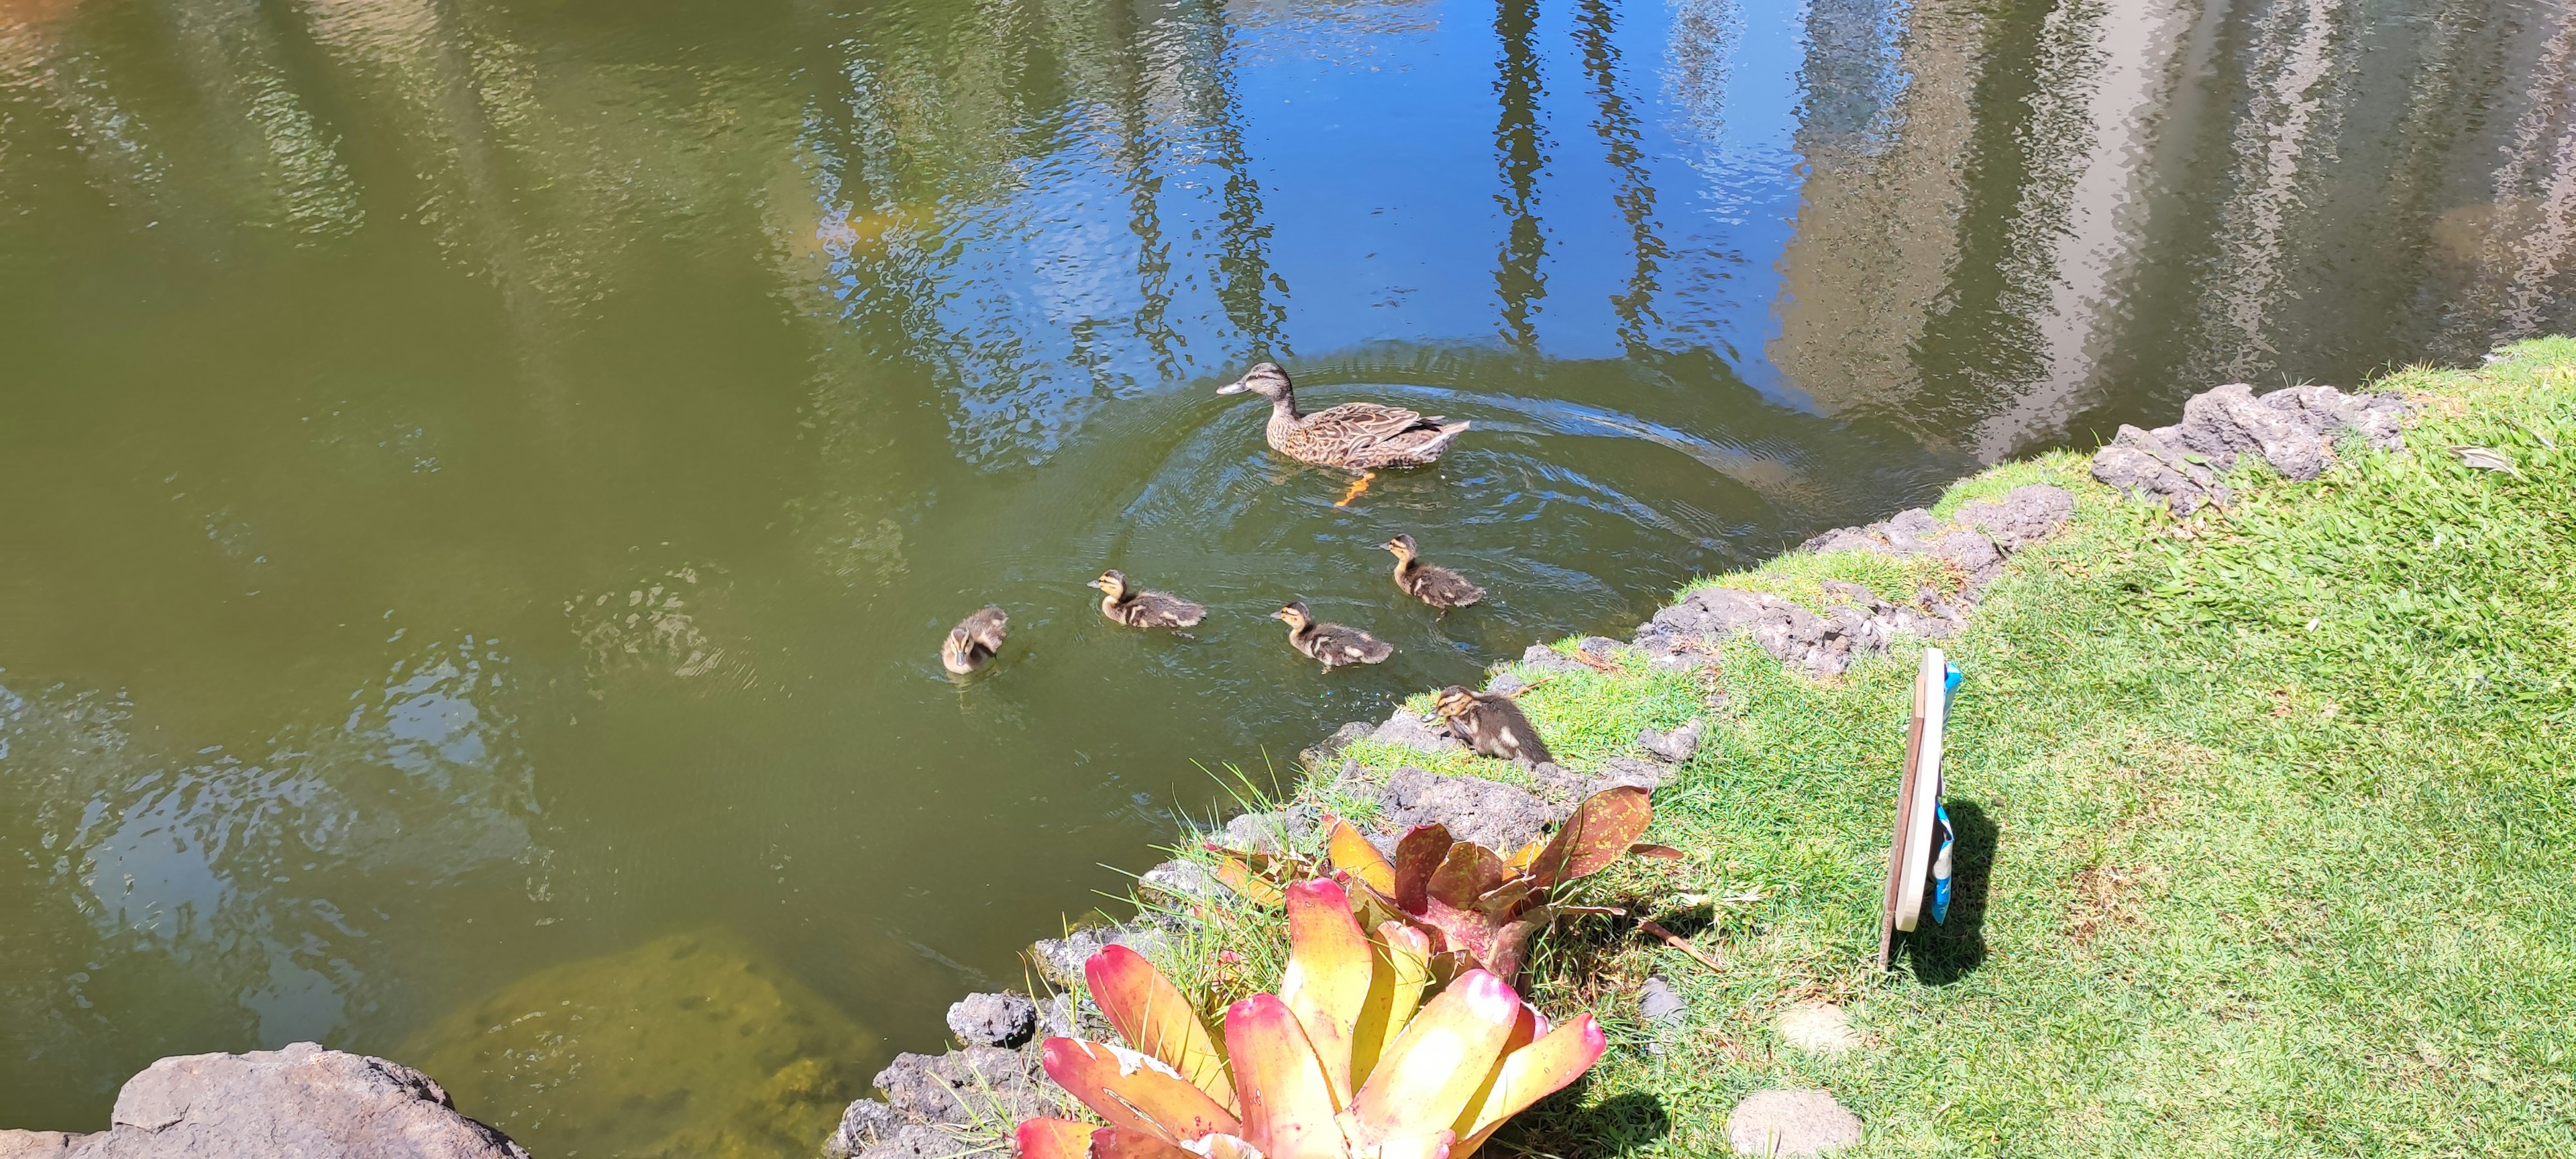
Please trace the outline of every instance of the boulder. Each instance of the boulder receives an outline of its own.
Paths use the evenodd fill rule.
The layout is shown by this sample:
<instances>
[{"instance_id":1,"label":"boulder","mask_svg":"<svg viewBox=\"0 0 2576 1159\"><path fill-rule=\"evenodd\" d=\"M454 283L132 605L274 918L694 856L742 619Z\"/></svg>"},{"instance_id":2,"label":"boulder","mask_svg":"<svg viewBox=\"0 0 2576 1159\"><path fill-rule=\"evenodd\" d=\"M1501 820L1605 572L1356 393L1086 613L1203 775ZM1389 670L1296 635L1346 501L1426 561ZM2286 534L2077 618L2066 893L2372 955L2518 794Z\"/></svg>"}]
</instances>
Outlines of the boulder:
<instances>
[{"instance_id":1,"label":"boulder","mask_svg":"<svg viewBox=\"0 0 2576 1159\"><path fill-rule=\"evenodd\" d=\"M1687 763L1698 752L1705 727L1705 720L1695 719L1669 732L1659 732L1651 728L1640 731L1638 742L1649 754L1659 760L1673 764Z\"/></svg>"},{"instance_id":2,"label":"boulder","mask_svg":"<svg viewBox=\"0 0 2576 1159\"><path fill-rule=\"evenodd\" d=\"M1028 996L1011 993L976 993L952 1004L946 1013L946 1023L962 1042L975 1046L1014 1048L1029 1042L1036 1028L1038 1007Z\"/></svg>"},{"instance_id":3,"label":"boulder","mask_svg":"<svg viewBox=\"0 0 2576 1159\"><path fill-rule=\"evenodd\" d=\"M1321 822L1322 814L1320 805L1300 804L1281 810L1245 813L1231 819L1223 829L1211 835L1211 839L1228 848L1242 851L1270 853L1280 852L1312 835Z\"/></svg>"},{"instance_id":4,"label":"boulder","mask_svg":"<svg viewBox=\"0 0 2576 1159\"><path fill-rule=\"evenodd\" d=\"M1194 861L1176 859L1161 863L1139 876L1137 884L1141 894L1158 896L1170 901L1183 903L1216 898L1225 893L1225 889L1205 867Z\"/></svg>"},{"instance_id":5,"label":"boulder","mask_svg":"<svg viewBox=\"0 0 2576 1159\"><path fill-rule=\"evenodd\" d=\"M2136 500L2163 500L2175 517L2187 517L2211 500L2224 504L2229 498L2226 488L2215 483L2216 474L2206 462L2196 463L2158 434L2123 424L2110 445L2097 452L2091 466L2092 477Z\"/></svg>"},{"instance_id":6,"label":"boulder","mask_svg":"<svg viewBox=\"0 0 2576 1159\"><path fill-rule=\"evenodd\" d=\"M1995 501L1976 501L1962 504L1957 513L1957 522L1985 533L1996 547L2011 553L2055 535L2073 514L2073 496L2061 488L2043 483L2019 486Z\"/></svg>"},{"instance_id":7,"label":"boulder","mask_svg":"<svg viewBox=\"0 0 2576 1159\"><path fill-rule=\"evenodd\" d=\"M1672 775L1669 767L1631 757L1613 756L1601 760L1601 771L1583 785L1579 795L1585 797L1615 787L1637 787L1651 792L1662 786Z\"/></svg>"},{"instance_id":8,"label":"boulder","mask_svg":"<svg viewBox=\"0 0 2576 1159\"><path fill-rule=\"evenodd\" d=\"M1791 601L1775 595L1718 587L1699 588L1661 611L1638 632L1637 645L1652 654L1665 655L1708 649L1729 636L1746 635L1773 657L1814 674L1837 674L1845 669L1851 644L1844 629Z\"/></svg>"},{"instance_id":9,"label":"boulder","mask_svg":"<svg viewBox=\"0 0 2576 1159\"><path fill-rule=\"evenodd\" d=\"M1380 793L1380 823L1398 832L1426 824L1444 824L1455 839L1477 843L1505 853L1516 849L1541 835L1546 827L1570 814L1570 804L1555 804L1528 789L1473 777L1443 776L1410 765L1394 772Z\"/></svg>"},{"instance_id":10,"label":"boulder","mask_svg":"<svg viewBox=\"0 0 2576 1159\"><path fill-rule=\"evenodd\" d=\"M978 1123L1017 1122L1030 1117L1058 1114L1064 1109L1054 1087L1041 1071L1036 1051L1023 1052L987 1046L972 1046L937 1056L902 1053L875 1077L874 1084L883 1092L894 1119L906 1122L965 1126Z\"/></svg>"},{"instance_id":11,"label":"boulder","mask_svg":"<svg viewBox=\"0 0 2576 1159\"><path fill-rule=\"evenodd\" d=\"M1141 954L1150 956L1168 944L1169 934L1145 920L1129 924L1076 930L1062 938L1041 940L1030 945L1030 954L1041 974L1055 984L1070 986L1081 984L1084 977L1084 965L1091 956L1110 944L1125 945Z\"/></svg>"},{"instance_id":12,"label":"boulder","mask_svg":"<svg viewBox=\"0 0 2576 1159\"><path fill-rule=\"evenodd\" d=\"M1378 726L1371 734L1370 739L1432 753L1464 750L1466 746L1448 732L1445 723L1426 723L1416 714L1399 705L1387 720Z\"/></svg>"},{"instance_id":13,"label":"boulder","mask_svg":"<svg viewBox=\"0 0 2576 1159\"><path fill-rule=\"evenodd\" d=\"M977 1147L971 1134L922 1123L899 1123L863 1150L856 1153L857 1159L959 1159L976 1153Z\"/></svg>"},{"instance_id":14,"label":"boulder","mask_svg":"<svg viewBox=\"0 0 2576 1159\"><path fill-rule=\"evenodd\" d=\"M899 1123L891 1107L880 1100L864 1099L851 1102L845 1110L839 1125L823 1146L823 1153L830 1159L846 1159L869 1150L894 1132Z\"/></svg>"},{"instance_id":15,"label":"boulder","mask_svg":"<svg viewBox=\"0 0 2576 1159\"><path fill-rule=\"evenodd\" d=\"M1544 644L1535 643L1527 647L1519 660L1522 665L1539 672L1578 672L1588 670L1586 666L1565 656Z\"/></svg>"},{"instance_id":16,"label":"boulder","mask_svg":"<svg viewBox=\"0 0 2576 1159\"><path fill-rule=\"evenodd\" d=\"M1759 1156L1803 1156L1821 1154L1860 1142L1861 1121L1825 1091L1770 1089L1754 1093L1736 1105L1727 1122L1727 1138L1737 1154Z\"/></svg>"},{"instance_id":17,"label":"boulder","mask_svg":"<svg viewBox=\"0 0 2576 1159\"><path fill-rule=\"evenodd\" d=\"M501 1132L456 1112L448 1093L426 1074L384 1059L330 1050L306 1041L278 1050L165 1057L127 1081L115 1102L110 1131L70 1137L53 1132L0 1132L0 1154L95 1159L257 1159L304 1155L352 1159L527 1159L528 1153Z\"/></svg>"},{"instance_id":18,"label":"boulder","mask_svg":"<svg viewBox=\"0 0 2576 1159\"><path fill-rule=\"evenodd\" d=\"M1321 768L1337 757L1354 741L1368 737L1375 727L1365 721L1352 721L1344 724L1332 734L1301 752L1300 759L1308 768Z\"/></svg>"}]
</instances>

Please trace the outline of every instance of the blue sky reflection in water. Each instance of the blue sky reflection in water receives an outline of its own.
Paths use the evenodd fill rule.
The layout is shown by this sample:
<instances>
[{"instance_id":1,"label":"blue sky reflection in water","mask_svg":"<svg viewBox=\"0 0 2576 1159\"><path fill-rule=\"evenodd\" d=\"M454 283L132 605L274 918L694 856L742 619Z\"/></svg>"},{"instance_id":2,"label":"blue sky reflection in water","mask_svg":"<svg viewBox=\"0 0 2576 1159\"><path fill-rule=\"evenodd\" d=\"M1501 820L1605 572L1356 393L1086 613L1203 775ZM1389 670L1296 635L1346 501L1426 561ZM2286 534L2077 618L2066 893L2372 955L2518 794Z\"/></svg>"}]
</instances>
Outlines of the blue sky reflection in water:
<instances>
[{"instance_id":1,"label":"blue sky reflection in water","mask_svg":"<svg viewBox=\"0 0 2576 1159\"><path fill-rule=\"evenodd\" d=\"M691 944L777 983L739 1004L823 1002L856 1020L841 1095L887 1050L935 1045L941 1008L963 988L1019 982L1015 949L1079 912L1222 794L1201 765L1281 766L1319 732L1566 632L1626 629L1684 580L1918 500L1981 460L2098 438L2221 380L2345 382L2394 360L2471 358L2496 340L2567 327L2576 244L2576 23L2542 3L2009 5L1730 2L681 4L0 0L0 656L0 1124L96 1129L123 1077L160 1054L323 1041L398 1053L442 1025L586 979L585 960ZM1354 508L1332 508L1344 481L1267 454L1257 409L1211 392L1257 356L1287 361L1311 402L1384 397L1479 423L1438 470L1384 476ZM538 1116L491 1092L533 1081L511 1063L438 1077L547 1154L649 1153L683 1136L584 1136L578 1122L682 1059L588 1057L578 1035L553 1048L588 1067ZM1493 605L1438 621L1397 599L1374 544L1398 530L1495 589ZM1294 596L1399 646L1383 669L1322 675L1286 649L1265 613ZM1080 585L1106 565L1213 605L1190 640L1114 630ZM987 678L961 689L937 671L938 633L987 599L1012 609L1012 648ZM657 990L566 993L602 1011Z\"/></svg>"}]
</instances>

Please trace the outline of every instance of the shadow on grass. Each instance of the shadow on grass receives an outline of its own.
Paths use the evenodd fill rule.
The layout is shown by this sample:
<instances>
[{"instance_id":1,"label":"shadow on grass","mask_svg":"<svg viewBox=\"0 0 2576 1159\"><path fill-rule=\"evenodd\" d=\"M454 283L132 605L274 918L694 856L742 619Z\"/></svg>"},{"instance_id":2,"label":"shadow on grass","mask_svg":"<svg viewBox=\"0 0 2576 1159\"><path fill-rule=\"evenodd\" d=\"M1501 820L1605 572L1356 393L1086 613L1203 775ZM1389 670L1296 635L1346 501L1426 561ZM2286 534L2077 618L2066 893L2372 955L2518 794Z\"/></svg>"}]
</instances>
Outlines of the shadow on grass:
<instances>
[{"instance_id":1,"label":"shadow on grass","mask_svg":"<svg viewBox=\"0 0 2576 1159\"><path fill-rule=\"evenodd\" d=\"M1952 983L1979 967L1988 954L1983 929L1990 875L1999 829L1975 801L1950 800L1944 803L1955 834L1952 852L1952 894L1946 921L1937 925L1926 922L1907 938L1908 956L1919 983L1936 986Z\"/></svg>"},{"instance_id":2,"label":"shadow on grass","mask_svg":"<svg viewBox=\"0 0 2576 1159\"><path fill-rule=\"evenodd\" d=\"M1539 1104L1520 1122L1500 1132L1483 1154L1550 1156L1559 1159L1593 1159L1630 1153L1648 1146L1669 1134L1673 1123L1657 1096L1642 1092L1623 1093L1591 1106L1581 1105L1590 1083L1589 1076Z\"/></svg>"}]
</instances>

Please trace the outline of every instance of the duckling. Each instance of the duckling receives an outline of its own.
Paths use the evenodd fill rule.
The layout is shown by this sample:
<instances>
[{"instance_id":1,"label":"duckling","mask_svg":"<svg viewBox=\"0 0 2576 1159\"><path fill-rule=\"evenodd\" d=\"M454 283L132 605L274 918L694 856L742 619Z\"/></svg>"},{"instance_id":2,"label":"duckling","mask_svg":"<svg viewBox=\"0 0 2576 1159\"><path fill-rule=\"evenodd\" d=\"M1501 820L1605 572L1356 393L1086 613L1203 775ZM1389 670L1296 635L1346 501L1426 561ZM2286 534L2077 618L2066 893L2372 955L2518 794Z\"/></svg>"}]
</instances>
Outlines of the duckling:
<instances>
[{"instance_id":1,"label":"duckling","mask_svg":"<svg viewBox=\"0 0 2576 1159\"><path fill-rule=\"evenodd\" d=\"M1105 593L1100 605L1103 616L1123 625L1150 628L1186 628L1200 623L1207 612L1204 606L1164 593L1132 589L1121 571L1112 569L1086 584Z\"/></svg>"},{"instance_id":2,"label":"duckling","mask_svg":"<svg viewBox=\"0 0 2576 1159\"><path fill-rule=\"evenodd\" d=\"M1307 606L1300 602L1291 602L1272 615L1288 624L1290 645L1329 668L1356 663L1373 664L1383 662L1392 655L1393 647L1361 630L1341 625L1315 622Z\"/></svg>"},{"instance_id":3,"label":"duckling","mask_svg":"<svg viewBox=\"0 0 2576 1159\"><path fill-rule=\"evenodd\" d=\"M1453 570L1420 562L1416 543L1409 534L1399 534L1379 546L1393 553L1397 560L1393 572L1395 582L1404 592L1441 611L1444 618L1447 610L1477 603L1487 592Z\"/></svg>"},{"instance_id":4,"label":"duckling","mask_svg":"<svg viewBox=\"0 0 2576 1159\"><path fill-rule=\"evenodd\" d=\"M1442 689L1435 698L1435 711L1449 723L1451 729L1477 754L1536 765L1551 762L1552 755L1518 706L1507 696L1472 692L1463 686L1453 685Z\"/></svg>"},{"instance_id":5,"label":"duckling","mask_svg":"<svg viewBox=\"0 0 2576 1159\"><path fill-rule=\"evenodd\" d=\"M1300 461L1351 471L1362 476L1335 506L1344 506L1365 489L1376 469L1430 465L1437 461L1456 437L1470 428L1471 422L1443 423L1443 416L1425 416L1405 408L1366 402L1345 403L1306 415L1298 410L1288 374L1275 363L1265 362L1253 366L1241 379L1218 390L1219 394L1257 393L1272 402L1273 411L1264 432L1271 448Z\"/></svg>"},{"instance_id":6,"label":"duckling","mask_svg":"<svg viewBox=\"0 0 2576 1159\"><path fill-rule=\"evenodd\" d=\"M943 666L952 674L965 675L975 672L995 657L1006 636L1007 614L998 606L988 606L963 619L947 636L940 649Z\"/></svg>"}]
</instances>

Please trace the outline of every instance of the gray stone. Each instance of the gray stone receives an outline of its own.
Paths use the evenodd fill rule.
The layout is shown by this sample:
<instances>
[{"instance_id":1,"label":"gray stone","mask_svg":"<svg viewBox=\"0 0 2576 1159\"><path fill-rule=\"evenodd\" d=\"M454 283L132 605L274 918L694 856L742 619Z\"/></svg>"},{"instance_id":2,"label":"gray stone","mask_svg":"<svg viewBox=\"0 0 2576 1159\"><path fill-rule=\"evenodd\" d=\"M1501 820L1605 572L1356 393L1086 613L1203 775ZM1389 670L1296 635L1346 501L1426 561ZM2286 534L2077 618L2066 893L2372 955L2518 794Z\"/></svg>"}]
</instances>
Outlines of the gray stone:
<instances>
[{"instance_id":1,"label":"gray stone","mask_svg":"<svg viewBox=\"0 0 2576 1159\"><path fill-rule=\"evenodd\" d=\"M1038 1002L1037 1023L1041 1037L1067 1037L1103 1040L1111 1031L1104 1017L1094 1007L1078 1005L1071 993L1060 993Z\"/></svg>"},{"instance_id":2,"label":"gray stone","mask_svg":"<svg viewBox=\"0 0 2576 1159\"><path fill-rule=\"evenodd\" d=\"M1222 846L1241 851L1271 853L1280 852L1312 836L1321 822L1321 807L1313 804L1300 804L1282 810L1246 813L1233 818L1214 837Z\"/></svg>"},{"instance_id":3,"label":"gray stone","mask_svg":"<svg viewBox=\"0 0 2576 1159\"><path fill-rule=\"evenodd\" d=\"M937 1056L902 1053L874 1078L874 1084L885 1093L894 1117L907 1122L962 1126L980 1122L1017 1122L1030 1117L1059 1113L1063 1105L1055 1089L1042 1073L1036 1051L1023 1052L987 1046L972 1046Z\"/></svg>"},{"instance_id":4,"label":"gray stone","mask_svg":"<svg viewBox=\"0 0 2576 1159\"><path fill-rule=\"evenodd\" d=\"M1445 724L1427 724L1417 715L1400 706L1370 735L1373 740L1433 753L1464 750L1466 746L1448 732Z\"/></svg>"},{"instance_id":5,"label":"gray stone","mask_svg":"<svg viewBox=\"0 0 2576 1159\"><path fill-rule=\"evenodd\" d=\"M898 1123L892 1108L882 1101L862 1099L849 1104L832 1136L824 1143L823 1152L830 1159L847 1159L869 1149L894 1131Z\"/></svg>"},{"instance_id":6,"label":"gray stone","mask_svg":"<svg viewBox=\"0 0 2576 1159\"><path fill-rule=\"evenodd\" d=\"M2017 551L2055 535L2072 515L2074 504L2072 495L2060 487L2043 484L2030 484L2015 488L1997 500L1963 503L1958 511L1957 522L1984 532L1996 546L2008 552Z\"/></svg>"},{"instance_id":7,"label":"gray stone","mask_svg":"<svg viewBox=\"0 0 2576 1159\"><path fill-rule=\"evenodd\" d=\"M1164 931L1142 921L1133 924L1077 930L1060 939L1045 939L1032 944L1030 952L1041 974L1053 982L1064 985L1079 984L1084 976L1084 963L1102 948L1112 944L1124 945L1149 957L1168 944L1169 935Z\"/></svg>"},{"instance_id":8,"label":"gray stone","mask_svg":"<svg viewBox=\"0 0 2576 1159\"><path fill-rule=\"evenodd\" d=\"M892 1128L876 1142L857 1154L857 1159L956 1159L984 1150L959 1133L922 1123L902 1123Z\"/></svg>"},{"instance_id":9,"label":"gray stone","mask_svg":"<svg viewBox=\"0 0 2576 1159\"><path fill-rule=\"evenodd\" d=\"M1352 721L1344 724L1332 734L1300 753L1300 759L1308 768L1321 768L1338 756L1354 741L1368 737L1375 727L1367 721Z\"/></svg>"},{"instance_id":10,"label":"gray stone","mask_svg":"<svg viewBox=\"0 0 2576 1159\"><path fill-rule=\"evenodd\" d=\"M527 1153L499 1131L457 1113L446 1091L427 1075L384 1059L329 1050L307 1041L274 1051L165 1057L127 1081L115 1102L110 1131L65 1137L52 1132L0 1132L0 1154L63 1156L74 1159L261 1159L306 1155L356 1159L527 1159Z\"/></svg>"},{"instance_id":11,"label":"gray stone","mask_svg":"<svg viewBox=\"0 0 2576 1159\"><path fill-rule=\"evenodd\" d=\"M1903 511L1880 524L1874 524L1864 530L1878 534L1895 554L1921 554L1929 551L1928 542L1941 531L1941 523L1924 508L1916 508Z\"/></svg>"},{"instance_id":12,"label":"gray stone","mask_svg":"<svg viewBox=\"0 0 2576 1159\"><path fill-rule=\"evenodd\" d=\"M1801 545L1799 550L1810 552L1845 551L1883 551L1885 546L1881 541L1862 529L1849 527L1830 530L1811 538Z\"/></svg>"},{"instance_id":13,"label":"gray stone","mask_svg":"<svg viewBox=\"0 0 2576 1159\"><path fill-rule=\"evenodd\" d=\"M1037 1006L1029 997L1013 993L973 993L950 1006L946 1015L946 1024L961 1041L974 1046L1017 1047L1029 1041L1036 1029Z\"/></svg>"},{"instance_id":14,"label":"gray stone","mask_svg":"<svg viewBox=\"0 0 2576 1159\"><path fill-rule=\"evenodd\" d=\"M1425 824L1446 825L1452 837L1509 853L1539 836L1547 826L1570 814L1570 804L1554 804L1528 789L1473 777L1444 776L1411 766L1397 769L1381 792L1380 822L1398 832Z\"/></svg>"},{"instance_id":15,"label":"gray stone","mask_svg":"<svg viewBox=\"0 0 2576 1159\"><path fill-rule=\"evenodd\" d=\"M1840 673L1846 666L1851 643L1842 629L1798 604L1775 595L1719 587L1699 588L1660 612L1638 632L1637 644L1655 656L1713 649L1717 643L1732 635L1747 635L1774 658L1816 674Z\"/></svg>"},{"instance_id":16,"label":"gray stone","mask_svg":"<svg viewBox=\"0 0 2576 1159\"><path fill-rule=\"evenodd\" d=\"M2194 463L2166 437L2173 427L2154 432L2123 424L2112 443L2097 453L2090 468L2093 478L2137 500L2164 500L2173 515L2186 518L2211 499L2223 504L2230 499L2226 488L2215 483L2216 474L2206 462Z\"/></svg>"},{"instance_id":17,"label":"gray stone","mask_svg":"<svg viewBox=\"0 0 2576 1159\"><path fill-rule=\"evenodd\" d=\"M1664 1021L1679 1018L1686 1012L1686 1001L1668 980L1660 976L1650 976L1642 985L1639 992L1638 1005L1640 1016L1649 1021Z\"/></svg>"},{"instance_id":18,"label":"gray stone","mask_svg":"<svg viewBox=\"0 0 2576 1159\"><path fill-rule=\"evenodd\" d=\"M2003 563L2003 555L1994 542L1982 534L1971 531L1953 531L1930 542L1932 551L1963 573L1970 588L1982 588L2000 574Z\"/></svg>"},{"instance_id":19,"label":"gray stone","mask_svg":"<svg viewBox=\"0 0 2576 1159\"><path fill-rule=\"evenodd\" d=\"M1490 677L1486 686L1486 691L1500 695L1512 695L1529 686L1528 682L1509 672L1498 672Z\"/></svg>"},{"instance_id":20,"label":"gray stone","mask_svg":"<svg viewBox=\"0 0 2576 1159\"><path fill-rule=\"evenodd\" d=\"M2313 480L2332 462L2332 438L2319 432L2303 405L2273 406L2256 401L2249 385L2239 383L2216 387L2185 402L2183 422L2177 424L2175 440L2183 450L2205 455L2215 469L2224 473L2246 454L2260 455L2277 473L2294 480Z\"/></svg>"},{"instance_id":21,"label":"gray stone","mask_svg":"<svg viewBox=\"0 0 2576 1159\"><path fill-rule=\"evenodd\" d=\"M1669 767L1632 757L1612 756L1600 761L1601 771L1584 786L1581 795L1586 796L1616 787L1637 787L1651 792L1661 787L1672 775Z\"/></svg>"},{"instance_id":22,"label":"gray stone","mask_svg":"<svg viewBox=\"0 0 2576 1159\"><path fill-rule=\"evenodd\" d=\"M1705 728L1704 720L1694 719L1667 733L1649 729L1641 730L1638 739L1640 746L1657 759L1674 764L1687 763L1698 751Z\"/></svg>"},{"instance_id":23,"label":"gray stone","mask_svg":"<svg viewBox=\"0 0 2576 1159\"><path fill-rule=\"evenodd\" d=\"M1161 863L1139 876L1137 886L1141 893L1180 903L1212 899L1222 895L1226 890L1205 867L1194 861L1176 859Z\"/></svg>"},{"instance_id":24,"label":"gray stone","mask_svg":"<svg viewBox=\"0 0 2576 1159\"><path fill-rule=\"evenodd\" d=\"M1756 1092L1736 1105L1727 1122L1728 1141L1738 1154L1761 1156L1803 1156L1820 1154L1859 1143L1862 1133L1861 1121L1824 1091L1773 1089Z\"/></svg>"},{"instance_id":25,"label":"gray stone","mask_svg":"<svg viewBox=\"0 0 2576 1159\"><path fill-rule=\"evenodd\" d=\"M1531 644L1522 655L1520 661L1524 666L1540 672L1578 672L1588 670L1586 666L1563 655L1544 644Z\"/></svg>"},{"instance_id":26,"label":"gray stone","mask_svg":"<svg viewBox=\"0 0 2576 1159\"><path fill-rule=\"evenodd\" d=\"M1626 642L1602 636L1587 636L1578 640L1576 646L1577 650L1598 660L1614 661L1633 647Z\"/></svg>"}]
</instances>

